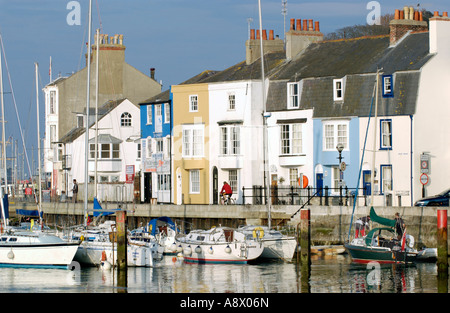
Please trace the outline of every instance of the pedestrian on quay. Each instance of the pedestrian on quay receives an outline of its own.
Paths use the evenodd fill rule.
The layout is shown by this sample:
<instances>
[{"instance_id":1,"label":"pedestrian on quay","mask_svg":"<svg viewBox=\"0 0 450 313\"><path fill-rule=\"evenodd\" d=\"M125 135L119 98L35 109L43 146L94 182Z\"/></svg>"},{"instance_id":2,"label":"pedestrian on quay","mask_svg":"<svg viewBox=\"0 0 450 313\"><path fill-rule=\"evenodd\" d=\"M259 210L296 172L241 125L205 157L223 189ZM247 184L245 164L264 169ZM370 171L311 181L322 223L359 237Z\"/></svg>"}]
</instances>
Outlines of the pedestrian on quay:
<instances>
[{"instance_id":1,"label":"pedestrian on quay","mask_svg":"<svg viewBox=\"0 0 450 313\"><path fill-rule=\"evenodd\" d=\"M78 186L76 179L73 179L73 190L72 188L73 194L73 200L72 198L73 203L77 203Z\"/></svg>"},{"instance_id":2,"label":"pedestrian on quay","mask_svg":"<svg viewBox=\"0 0 450 313\"><path fill-rule=\"evenodd\" d=\"M370 216L366 216L359 218L355 223L355 232L356 238L362 237L364 237L366 229L369 229Z\"/></svg>"}]
</instances>

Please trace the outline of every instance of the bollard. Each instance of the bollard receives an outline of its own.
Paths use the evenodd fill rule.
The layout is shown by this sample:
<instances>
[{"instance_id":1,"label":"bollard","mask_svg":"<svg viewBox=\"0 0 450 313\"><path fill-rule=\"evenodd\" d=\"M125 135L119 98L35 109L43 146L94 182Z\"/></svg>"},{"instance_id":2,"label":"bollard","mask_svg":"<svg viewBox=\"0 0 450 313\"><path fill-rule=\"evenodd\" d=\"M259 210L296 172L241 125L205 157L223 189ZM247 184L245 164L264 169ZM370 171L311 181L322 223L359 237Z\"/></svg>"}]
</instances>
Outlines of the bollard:
<instances>
[{"instance_id":1,"label":"bollard","mask_svg":"<svg viewBox=\"0 0 450 313\"><path fill-rule=\"evenodd\" d=\"M310 245L311 241L310 228L310 209L302 209L300 212L300 255L301 277L301 288L302 292L310 293L310 287L309 283L311 262L311 252Z\"/></svg>"},{"instance_id":2,"label":"bollard","mask_svg":"<svg viewBox=\"0 0 450 313\"><path fill-rule=\"evenodd\" d=\"M126 211L117 211L116 214L117 241L117 260L118 270L127 270L127 240L126 217Z\"/></svg>"},{"instance_id":3,"label":"bollard","mask_svg":"<svg viewBox=\"0 0 450 313\"><path fill-rule=\"evenodd\" d=\"M437 259L438 272L438 276L442 274L448 274L448 259L447 226L447 209L441 209L437 211L437 250L438 254Z\"/></svg>"}]
</instances>

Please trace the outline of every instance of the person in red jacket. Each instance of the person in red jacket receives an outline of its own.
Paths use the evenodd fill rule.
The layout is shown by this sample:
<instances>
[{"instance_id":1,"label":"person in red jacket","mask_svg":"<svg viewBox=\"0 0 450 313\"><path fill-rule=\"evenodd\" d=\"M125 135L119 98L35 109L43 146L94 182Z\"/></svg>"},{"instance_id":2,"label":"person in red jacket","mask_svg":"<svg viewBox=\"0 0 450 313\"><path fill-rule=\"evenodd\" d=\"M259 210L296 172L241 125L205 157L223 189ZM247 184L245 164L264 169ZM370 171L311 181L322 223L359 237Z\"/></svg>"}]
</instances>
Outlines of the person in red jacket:
<instances>
[{"instance_id":1,"label":"person in red jacket","mask_svg":"<svg viewBox=\"0 0 450 313\"><path fill-rule=\"evenodd\" d=\"M231 197L233 192L231 186L225 181L224 180L224 184L222 188L220 193L225 201L225 194L227 197L227 202Z\"/></svg>"}]
</instances>

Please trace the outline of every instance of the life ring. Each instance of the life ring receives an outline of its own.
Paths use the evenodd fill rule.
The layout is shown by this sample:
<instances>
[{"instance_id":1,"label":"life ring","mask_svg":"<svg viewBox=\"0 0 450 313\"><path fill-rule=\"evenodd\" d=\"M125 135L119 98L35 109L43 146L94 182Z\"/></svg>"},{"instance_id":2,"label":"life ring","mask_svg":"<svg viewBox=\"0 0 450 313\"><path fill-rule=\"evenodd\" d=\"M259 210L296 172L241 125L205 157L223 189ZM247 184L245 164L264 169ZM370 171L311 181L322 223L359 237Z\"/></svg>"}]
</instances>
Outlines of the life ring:
<instances>
[{"instance_id":1,"label":"life ring","mask_svg":"<svg viewBox=\"0 0 450 313\"><path fill-rule=\"evenodd\" d=\"M264 232L263 228L259 227L257 227L253 229L253 238L263 238L264 234ZM259 232L259 237L258 235Z\"/></svg>"}]
</instances>

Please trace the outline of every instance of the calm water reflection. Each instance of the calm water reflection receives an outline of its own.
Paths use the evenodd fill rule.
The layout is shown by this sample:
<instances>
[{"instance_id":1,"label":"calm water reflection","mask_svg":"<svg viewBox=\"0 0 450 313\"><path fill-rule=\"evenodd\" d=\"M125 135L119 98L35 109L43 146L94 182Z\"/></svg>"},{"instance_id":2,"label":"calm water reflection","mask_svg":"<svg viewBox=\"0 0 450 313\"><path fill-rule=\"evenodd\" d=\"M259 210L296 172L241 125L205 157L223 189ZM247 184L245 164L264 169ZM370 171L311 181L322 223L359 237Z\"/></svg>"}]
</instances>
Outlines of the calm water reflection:
<instances>
[{"instance_id":1,"label":"calm water reflection","mask_svg":"<svg viewBox=\"0 0 450 313\"><path fill-rule=\"evenodd\" d=\"M185 264L179 261L173 263L172 258L166 258L163 262L152 268L129 268L126 288L117 287L117 278L114 271L105 271L95 268L83 268L79 270L27 269L0 268L0 292L33 292L44 293L48 292L69 293L108 293L125 291L131 293L292 293L301 292L301 278L296 265L276 262L242 265L207 265ZM310 293L425 293L438 292L436 267L435 263L421 264L410 267L396 266L383 266L379 268L368 268L364 265L353 265L348 255L325 259L321 258L313 259L309 284Z\"/></svg>"}]
</instances>

